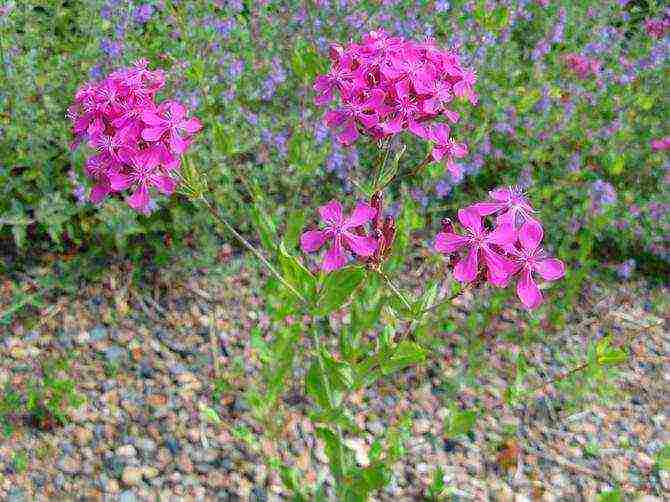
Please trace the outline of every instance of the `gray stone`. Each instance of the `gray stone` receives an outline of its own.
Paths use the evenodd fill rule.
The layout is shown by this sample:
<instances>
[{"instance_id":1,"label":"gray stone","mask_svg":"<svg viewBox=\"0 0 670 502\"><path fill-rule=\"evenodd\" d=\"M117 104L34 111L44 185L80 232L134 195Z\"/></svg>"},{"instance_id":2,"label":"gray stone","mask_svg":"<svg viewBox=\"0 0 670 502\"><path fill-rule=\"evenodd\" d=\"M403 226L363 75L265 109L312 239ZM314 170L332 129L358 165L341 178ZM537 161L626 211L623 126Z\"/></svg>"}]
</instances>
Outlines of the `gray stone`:
<instances>
[{"instance_id":1,"label":"gray stone","mask_svg":"<svg viewBox=\"0 0 670 502\"><path fill-rule=\"evenodd\" d=\"M105 350L105 358L107 362L115 364L115 363L119 363L125 354L125 350L119 346L113 345Z\"/></svg>"},{"instance_id":2,"label":"gray stone","mask_svg":"<svg viewBox=\"0 0 670 502\"><path fill-rule=\"evenodd\" d=\"M119 502L136 502L139 500L135 494L132 490L125 490L119 494L118 501Z\"/></svg>"},{"instance_id":3,"label":"gray stone","mask_svg":"<svg viewBox=\"0 0 670 502\"><path fill-rule=\"evenodd\" d=\"M92 329L89 333L89 335L90 341L95 342L101 341L107 337L107 331L104 327L100 326L96 326L96 327Z\"/></svg>"}]
</instances>

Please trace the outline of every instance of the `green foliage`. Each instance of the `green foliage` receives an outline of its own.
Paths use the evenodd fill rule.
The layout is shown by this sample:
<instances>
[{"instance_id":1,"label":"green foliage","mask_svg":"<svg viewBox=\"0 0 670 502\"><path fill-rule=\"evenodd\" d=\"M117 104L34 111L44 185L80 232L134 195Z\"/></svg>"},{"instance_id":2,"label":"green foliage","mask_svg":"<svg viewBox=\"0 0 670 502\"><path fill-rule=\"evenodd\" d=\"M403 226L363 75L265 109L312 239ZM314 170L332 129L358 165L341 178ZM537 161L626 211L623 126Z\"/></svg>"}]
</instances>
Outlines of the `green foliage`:
<instances>
[{"instance_id":1,"label":"green foliage","mask_svg":"<svg viewBox=\"0 0 670 502\"><path fill-rule=\"evenodd\" d=\"M655 464L657 469L660 470L670 471L670 443L667 443L659 450L656 456L656 460Z\"/></svg>"},{"instance_id":2,"label":"green foliage","mask_svg":"<svg viewBox=\"0 0 670 502\"><path fill-rule=\"evenodd\" d=\"M445 435L450 437L468 434L473 428L477 419L477 412L470 410L460 410L454 404L449 408L449 413L445 419L444 430Z\"/></svg>"},{"instance_id":3,"label":"green foliage","mask_svg":"<svg viewBox=\"0 0 670 502\"><path fill-rule=\"evenodd\" d=\"M84 398L76 392L76 382L67 375L70 365L70 359L62 357L45 361L41 367L41 377L32 381L28 387L26 403L25 405L27 412L39 422L52 418L62 425L69 421L69 408L77 408L84 403Z\"/></svg>"},{"instance_id":4,"label":"green foliage","mask_svg":"<svg viewBox=\"0 0 670 502\"><path fill-rule=\"evenodd\" d=\"M366 272L364 268L351 266L340 269L326 275L316 299L316 305L315 314L321 316L326 315L342 307L354 292L361 284L366 276Z\"/></svg>"}]
</instances>

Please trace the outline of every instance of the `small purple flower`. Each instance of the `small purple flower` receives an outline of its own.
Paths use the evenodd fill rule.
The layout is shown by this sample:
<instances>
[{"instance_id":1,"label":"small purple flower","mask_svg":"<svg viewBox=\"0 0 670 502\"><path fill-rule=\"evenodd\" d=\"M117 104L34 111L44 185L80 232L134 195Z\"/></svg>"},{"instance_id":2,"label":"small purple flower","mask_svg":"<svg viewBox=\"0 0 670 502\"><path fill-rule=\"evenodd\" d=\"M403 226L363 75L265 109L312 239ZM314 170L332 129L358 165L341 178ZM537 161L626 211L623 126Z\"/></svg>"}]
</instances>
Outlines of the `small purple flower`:
<instances>
[{"instance_id":1,"label":"small purple flower","mask_svg":"<svg viewBox=\"0 0 670 502\"><path fill-rule=\"evenodd\" d=\"M134 21L138 24L146 24L151 18L154 12L154 6L147 4L143 4L135 9L133 16Z\"/></svg>"},{"instance_id":2,"label":"small purple flower","mask_svg":"<svg viewBox=\"0 0 670 502\"><path fill-rule=\"evenodd\" d=\"M634 259L629 259L619 265L615 267L618 277L622 279L629 279L636 267L636 263Z\"/></svg>"},{"instance_id":3,"label":"small purple flower","mask_svg":"<svg viewBox=\"0 0 670 502\"><path fill-rule=\"evenodd\" d=\"M103 39L100 43L100 47L103 52L109 57L114 59L118 58L122 55L122 51L123 47L121 43L108 39Z\"/></svg>"}]
</instances>

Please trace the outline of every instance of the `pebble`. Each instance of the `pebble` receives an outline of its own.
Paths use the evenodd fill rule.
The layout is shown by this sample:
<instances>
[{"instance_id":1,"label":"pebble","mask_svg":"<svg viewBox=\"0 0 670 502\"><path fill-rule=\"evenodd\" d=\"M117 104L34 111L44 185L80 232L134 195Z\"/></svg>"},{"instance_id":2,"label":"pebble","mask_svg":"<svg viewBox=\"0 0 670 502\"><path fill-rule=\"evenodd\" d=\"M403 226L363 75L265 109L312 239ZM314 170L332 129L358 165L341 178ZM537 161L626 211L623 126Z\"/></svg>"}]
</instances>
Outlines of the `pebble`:
<instances>
[{"instance_id":1,"label":"pebble","mask_svg":"<svg viewBox=\"0 0 670 502\"><path fill-rule=\"evenodd\" d=\"M80 462L74 458L70 456L64 456L57 462L56 467L60 470L67 474L77 474L81 470Z\"/></svg>"},{"instance_id":2,"label":"pebble","mask_svg":"<svg viewBox=\"0 0 670 502\"><path fill-rule=\"evenodd\" d=\"M123 471L122 476L122 480L126 485L131 486L136 486L140 484L142 480L143 473L143 469L139 467L135 466L126 466Z\"/></svg>"},{"instance_id":3,"label":"pebble","mask_svg":"<svg viewBox=\"0 0 670 502\"><path fill-rule=\"evenodd\" d=\"M119 502L136 502L139 500L138 499L134 492L130 490L126 490L119 494L118 501Z\"/></svg>"},{"instance_id":4,"label":"pebble","mask_svg":"<svg viewBox=\"0 0 670 502\"><path fill-rule=\"evenodd\" d=\"M125 354L125 350L119 346L113 345L108 348L104 351L104 355L107 362L114 364L119 363Z\"/></svg>"},{"instance_id":5,"label":"pebble","mask_svg":"<svg viewBox=\"0 0 670 502\"><path fill-rule=\"evenodd\" d=\"M155 441L149 438L140 438L135 443L137 448L146 454L153 454L157 449L157 445Z\"/></svg>"},{"instance_id":6,"label":"pebble","mask_svg":"<svg viewBox=\"0 0 670 502\"><path fill-rule=\"evenodd\" d=\"M132 457L136 456L137 452L135 447L131 444L127 444L117 448L116 453L118 456L125 457Z\"/></svg>"}]
</instances>

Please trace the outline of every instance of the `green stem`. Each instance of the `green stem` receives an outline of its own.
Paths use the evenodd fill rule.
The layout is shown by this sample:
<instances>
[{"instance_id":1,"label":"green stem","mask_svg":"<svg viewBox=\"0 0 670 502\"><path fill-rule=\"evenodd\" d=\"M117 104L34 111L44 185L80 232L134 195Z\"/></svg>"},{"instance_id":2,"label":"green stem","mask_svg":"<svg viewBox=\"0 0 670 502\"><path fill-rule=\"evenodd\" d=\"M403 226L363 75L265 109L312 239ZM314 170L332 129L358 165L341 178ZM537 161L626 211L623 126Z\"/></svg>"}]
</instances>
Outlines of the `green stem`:
<instances>
[{"instance_id":1,"label":"green stem","mask_svg":"<svg viewBox=\"0 0 670 502\"><path fill-rule=\"evenodd\" d=\"M327 375L325 365L323 359L323 355L320 337L320 333L319 329L312 329L312 335L314 339L317 358L321 372L323 376L324 385L329 405L332 409L336 408L329 379ZM342 470L342 474L344 475L345 464L344 453L344 439L342 429L339 424L335 424L336 429L340 446L338 450L340 463Z\"/></svg>"},{"instance_id":2,"label":"green stem","mask_svg":"<svg viewBox=\"0 0 670 502\"><path fill-rule=\"evenodd\" d=\"M290 284L286 280L274 267L265 256L250 243L221 215L220 211L216 208L203 196L201 196L200 200L207 208L216 220L220 223L242 244L258 258L274 277L282 283L282 285L304 303L307 303L307 299L302 295Z\"/></svg>"},{"instance_id":3,"label":"green stem","mask_svg":"<svg viewBox=\"0 0 670 502\"><path fill-rule=\"evenodd\" d=\"M400 290L392 281L388 275L379 269L378 273L385 281L389 287L393 292L402 302L409 311L413 310L411 305L405 296Z\"/></svg>"},{"instance_id":4,"label":"green stem","mask_svg":"<svg viewBox=\"0 0 670 502\"><path fill-rule=\"evenodd\" d=\"M422 315L433 311L446 304L450 302L470 289L471 285L469 284L463 288L456 293L455 293L435 304L419 312L418 315Z\"/></svg>"}]
</instances>

